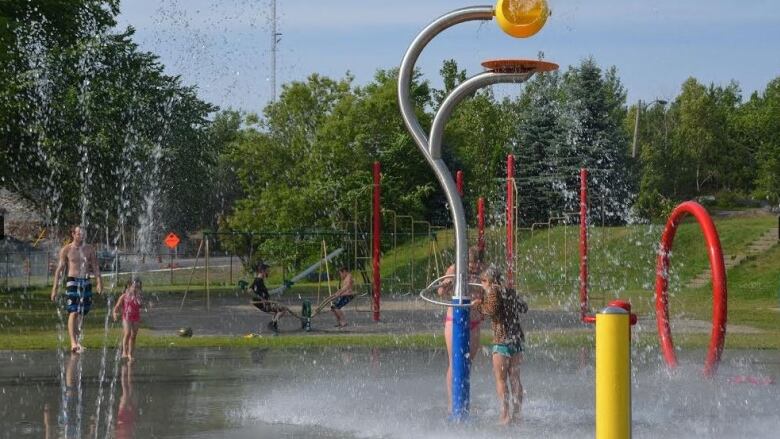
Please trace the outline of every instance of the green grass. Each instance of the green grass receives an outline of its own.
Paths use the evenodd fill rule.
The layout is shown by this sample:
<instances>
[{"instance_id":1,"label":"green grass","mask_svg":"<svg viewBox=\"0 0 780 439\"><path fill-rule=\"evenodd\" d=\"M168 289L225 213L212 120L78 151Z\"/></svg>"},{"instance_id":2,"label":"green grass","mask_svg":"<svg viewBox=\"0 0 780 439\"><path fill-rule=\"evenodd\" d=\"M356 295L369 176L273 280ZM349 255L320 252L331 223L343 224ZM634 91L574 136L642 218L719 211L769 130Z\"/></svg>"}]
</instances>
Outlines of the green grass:
<instances>
[{"instance_id":1,"label":"green grass","mask_svg":"<svg viewBox=\"0 0 780 439\"><path fill-rule=\"evenodd\" d=\"M746 325L769 331L780 331L780 268L780 245L776 245L767 252L763 254L744 262L727 273L728 283L728 323ZM706 319L711 315L712 292L710 287L706 286L692 291L677 294L669 308L685 309L688 314L695 318Z\"/></svg>"},{"instance_id":2,"label":"green grass","mask_svg":"<svg viewBox=\"0 0 780 439\"><path fill-rule=\"evenodd\" d=\"M386 348L421 349L444 348L444 341L440 333L430 333L395 335L391 334L342 334L336 335L302 334L248 338L241 336L198 336L187 338L172 336L155 336L142 329L137 340L137 347L142 348L200 348L207 347L240 348L248 347L287 348L367 347ZM567 348L576 348L594 345L594 338L592 329L546 332L533 332L528 335L527 344L530 349ZM51 331L44 332L40 331L11 337L0 335L0 350L47 350L56 349L60 344L57 335ZM780 349L780 338L776 332L772 334L727 334L725 349ZM709 344L709 336L705 334L682 334L675 336L675 346L684 349L705 349ZM653 347L658 345L657 335L649 332L633 335L632 342L638 350L648 346ZM96 350L104 347L104 334L102 330L85 335L84 345L87 349ZM105 345L109 348L117 348L121 331L113 328L107 336ZM480 342L484 346L491 345L490 335L483 335ZM68 339L64 339L65 347Z\"/></svg>"},{"instance_id":3,"label":"green grass","mask_svg":"<svg viewBox=\"0 0 780 439\"><path fill-rule=\"evenodd\" d=\"M592 299L597 303L605 303L609 299L617 297L641 298L646 302L652 301L655 279L656 251L664 225L632 225L619 227L591 227L589 234L589 282ZM532 232L521 230L517 250L517 285L524 291L531 295L538 305L555 307L566 306L576 307L579 266L578 226L557 226ZM411 282L413 265L415 291L440 274L441 270L428 270L435 265L430 242L419 238L414 242L386 252L382 257L383 291L404 291ZM707 253L699 226L691 217L681 224L675 237L671 261L670 291L676 292L709 266ZM715 220L725 255L744 253L750 243L770 228L776 227L776 216L757 215L725 218ZM505 228L497 227L486 229L487 261L504 267ZM453 258L453 236L450 230L438 232L436 242L441 268L449 265Z\"/></svg>"}]
</instances>

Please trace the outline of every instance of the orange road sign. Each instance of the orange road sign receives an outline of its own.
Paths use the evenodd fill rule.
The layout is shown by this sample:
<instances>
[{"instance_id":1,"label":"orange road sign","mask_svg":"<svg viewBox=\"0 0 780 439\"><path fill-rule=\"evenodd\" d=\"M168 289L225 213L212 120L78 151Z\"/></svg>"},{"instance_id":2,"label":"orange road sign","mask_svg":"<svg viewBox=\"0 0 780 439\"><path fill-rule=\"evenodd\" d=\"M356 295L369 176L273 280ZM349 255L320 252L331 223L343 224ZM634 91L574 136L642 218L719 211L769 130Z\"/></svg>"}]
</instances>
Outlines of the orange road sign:
<instances>
[{"instance_id":1,"label":"orange road sign","mask_svg":"<svg viewBox=\"0 0 780 439\"><path fill-rule=\"evenodd\" d=\"M180 242L180 239L175 233L171 232L165 238L163 242L168 248L173 249L177 247Z\"/></svg>"}]
</instances>

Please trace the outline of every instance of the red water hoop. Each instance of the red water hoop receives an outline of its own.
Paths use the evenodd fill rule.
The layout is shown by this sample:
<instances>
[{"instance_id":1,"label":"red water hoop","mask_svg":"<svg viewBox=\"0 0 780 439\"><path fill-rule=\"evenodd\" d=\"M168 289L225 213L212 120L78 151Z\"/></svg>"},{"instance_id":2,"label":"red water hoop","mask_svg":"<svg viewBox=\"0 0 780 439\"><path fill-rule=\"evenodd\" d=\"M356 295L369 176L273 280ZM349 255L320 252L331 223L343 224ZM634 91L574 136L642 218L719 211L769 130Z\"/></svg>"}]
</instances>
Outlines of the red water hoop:
<instances>
[{"instance_id":1,"label":"red water hoop","mask_svg":"<svg viewBox=\"0 0 780 439\"><path fill-rule=\"evenodd\" d=\"M704 368L704 376L711 377L715 373L722 354L725 338L727 314L727 286L725 266L719 237L715 226L705 208L696 202L688 201L680 204L672 211L662 235L657 259L656 282L656 314L660 345L667 364L671 367L677 367L677 359L673 345L669 320L668 303L669 254L677 228L681 220L688 214L693 215L699 223L705 239L711 271L713 299L713 311L711 335L710 342Z\"/></svg>"}]
</instances>

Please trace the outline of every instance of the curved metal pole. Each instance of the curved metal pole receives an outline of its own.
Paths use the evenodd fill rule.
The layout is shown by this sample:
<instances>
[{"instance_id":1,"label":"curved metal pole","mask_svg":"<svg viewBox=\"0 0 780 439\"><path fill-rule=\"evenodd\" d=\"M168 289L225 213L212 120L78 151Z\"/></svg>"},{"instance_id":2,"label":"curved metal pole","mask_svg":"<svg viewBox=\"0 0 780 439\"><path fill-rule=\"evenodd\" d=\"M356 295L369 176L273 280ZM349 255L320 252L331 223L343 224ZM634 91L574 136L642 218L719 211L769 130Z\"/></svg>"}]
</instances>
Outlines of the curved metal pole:
<instances>
[{"instance_id":1,"label":"curved metal pole","mask_svg":"<svg viewBox=\"0 0 780 439\"><path fill-rule=\"evenodd\" d=\"M456 266L455 297L462 301L464 294L465 277L464 272L467 262L466 240L461 237L462 243L458 239L458 223L465 223L465 216L460 198L453 196L457 191L449 171L443 172L447 168L437 164L431 156L429 152L428 140L416 116L413 104L410 97L410 88L415 64L425 46L438 34L450 27L463 22L478 20L489 21L494 17L494 9L493 5L468 7L452 11L436 19L420 32L410 45L402 60L399 70L398 95L400 111L406 127L438 178L446 194L451 207L456 229ZM458 221L458 211L463 218ZM462 231L465 237L465 227ZM457 203L452 202L457 198Z\"/></svg>"},{"instance_id":2,"label":"curved metal pole","mask_svg":"<svg viewBox=\"0 0 780 439\"><path fill-rule=\"evenodd\" d=\"M489 21L494 17L494 6L473 6L452 11L436 19L421 31L413 41L407 50L403 58L399 69L398 96L401 114L405 124L413 139L430 163L430 158L428 154L428 140L416 116L414 107L410 97L410 88L415 64L425 46L438 34L450 27L463 22L478 20Z\"/></svg>"},{"instance_id":3,"label":"curved metal pole","mask_svg":"<svg viewBox=\"0 0 780 439\"><path fill-rule=\"evenodd\" d=\"M451 174L441 159L435 160L430 154L428 140L416 116L414 106L410 98L410 88L415 64L424 47L437 35L447 28L463 22L477 20L491 21L495 13L492 6L475 6L452 11L436 19L419 33L405 53L399 69L398 90L399 106L404 123L418 147L435 173L448 199L456 231L456 264L455 296L452 303L467 304L469 299L463 299L467 281L464 271L467 264L465 217L461 200ZM451 361L452 367L452 418L457 421L465 421L469 410L469 360L468 356L469 326L468 310L455 308L453 312L453 349Z\"/></svg>"},{"instance_id":4,"label":"curved metal pole","mask_svg":"<svg viewBox=\"0 0 780 439\"><path fill-rule=\"evenodd\" d=\"M441 156L441 146L445 127L456 105L481 88L493 84L510 82L522 82L531 77L533 73L507 73L485 72L468 79L453 90L445 99L434 118L430 135L429 154L436 176L444 188L453 218L456 237L456 292L451 303L459 305L468 304L470 300L466 295L468 280L466 270L468 262L466 222L462 199L458 194L456 185ZM453 420L464 420L469 410L469 371L470 359L468 355L470 349L469 308L455 307L452 313L453 326L452 335L452 394Z\"/></svg>"},{"instance_id":5,"label":"curved metal pole","mask_svg":"<svg viewBox=\"0 0 780 439\"><path fill-rule=\"evenodd\" d=\"M467 239L467 227L463 205L452 176L442 158L441 147L445 126L455 108L458 104L481 88L494 84L503 83L523 82L531 77L534 73L507 73L483 72L470 78L451 91L441 105L435 116L431 130L429 144L429 152L433 167L437 177L444 188L453 217L456 240L456 284L454 300L460 303L465 299L465 286L468 282L466 268L468 264Z\"/></svg>"}]
</instances>

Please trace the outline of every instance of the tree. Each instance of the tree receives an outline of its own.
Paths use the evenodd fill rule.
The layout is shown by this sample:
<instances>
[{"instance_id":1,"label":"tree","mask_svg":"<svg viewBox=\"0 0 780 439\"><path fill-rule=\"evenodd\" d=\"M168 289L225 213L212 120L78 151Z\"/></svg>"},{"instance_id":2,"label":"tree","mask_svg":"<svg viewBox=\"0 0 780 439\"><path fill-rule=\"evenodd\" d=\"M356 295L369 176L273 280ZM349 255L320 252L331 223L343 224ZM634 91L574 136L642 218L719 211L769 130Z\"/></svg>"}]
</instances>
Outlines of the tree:
<instances>
[{"instance_id":1,"label":"tree","mask_svg":"<svg viewBox=\"0 0 780 439\"><path fill-rule=\"evenodd\" d=\"M560 118L562 104L560 96L560 75L556 72L535 76L528 82L524 91L514 104L517 114L516 131L511 142L517 165L516 178L521 207L519 215L521 220L529 225L547 219L552 211L561 210L563 201L557 185L561 180L559 176L568 171L561 171L553 160L561 154L559 150L565 138Z\"/></svg>"},{"instance_id":2,"label":"tree","mask_svg":"<svg viewBox=\"0 0 780 439\"><path fill-rule=\"evenodd\" d=\"M194 88L182 86L178 78L165 75L155 55L139 51L132 39L134 31L130 28L116 33L110 29L117 12L115 1L64 4L61 16L48 17L58 9L34 8L15 10L14 40L7 55L14 61L7 65L0 94L0 107L4 166L0 183L31 201L49 220L54 227L75 223L117 230L114 236L118 238L125 226L143 222L160 232L162 222L182 233L198 227L204 205L204 180L195 179L210 162L206 132L209 124L207 117L216 108L198 99ZM64 2L39 2L39 6L54 5ZM26 17L46 17L30 22Z\"/></svg>"},{"instance_id":3,"label":"tree","mask_svg":"<svg viewBox=\"0 0 780 439\"><path fill-rule=\"evenodd\" d=\"M238 203L221 230L238 232L313 229L344 230L344 222L358 220L362 230L366 230L370 205L371 163L377 159L383 166L383 205L398 211L424 217L432 210L433 179L424 160L406 132L398 110L396 92L397 72L379 70L371 83L363 87L352 87L350 76L338 81L312 74L305 82L295 82L285 85L278 101L265 108L263 121L242 131L230 154L245 196ZM249 248L256 257L272 256L281 262L297 265L317 251L320 236L279 236L255 240L249 247L242 237L230 244L248 258ZM413 82L412 96L420 110L430 102L430 93L426 83Z\"/></svg>"},{"instance_id":4,"label":"tree","mask_svg":"<svg viewBox=\"0 0 780 439\"><path fill-rule=\"evenodd\" d=\"M589 188L593 203L602 203L605 220L611 222L624 222L633 201L635 189L632 185L633 179L629 173L627 150L628 140L625 132L622 128L622 122L625 117L625 91L613 66L604 73L591 57L582 61L578 67L571 67L563 74L561 87L562 109L561 121L565 134L564 141L554 155L553 162L557 169L569 176L561 182L564 198L563 210L577 210L578 196L578 168L586 168L590 171Z\"/></svg>"},{"instance_id":5,"label":"tree","mask_svg":"<svg viewBox=\"0 0 780 439\"><path fill-rule=\"evenodd\" d=\"M445 128L442 145L442 158L454 175L458 170L462 170L467 180L464 197L467 216L472 217L469 207L479 197L494 198L497 194L498 186L495 181L499 169L499 165L506 153L511 124L507 124L503 108L497 103L491 89L482 89L460 103L454 110ZM460 70L455 60L445 60L440 71L444 86L443 90L433 90L433 96L437 111L446 97L459 85L467 79L465 70ZM449 222L449 211L443 211L442 220Z\"/></svg>"},{"instance_id":6,"label":"tree","mask_svg":"<svg viewBox=\"0 0 780 439\"><path fill-rule=\"evenodd\" d=\"M707 88L693 78L689 78L683 84L681 93L676 100L673 109L677 114L678 122L674 131L674 138L677 148L689 152L681 157L687 164L678 171L684 176L689 178L690 183L684 185L687 189L684 194L690 196L696 194L701 194L706 184L712 184L716 175L715 161L717 156L718 128L718 120L715 114L715 104ZM690 165L691 171L686 168Z\"/></svg>"},{"instance_id":7,"label":"tree","mask_svg":"<svg viewBox=\"0 0 780 439\"><path fill-rule=\"evenodd\" d=\"M780 117L780 76L771 81L767 86L762 96L753 95L749 104L752 110L751 125L758 137L753 140L757 144L756 153L757 168L755 173L754 182L755 187L754 194L757 198L766 200L774 204L780 204L780 125L778 121Z\"/></svg>"}]
</instances>

